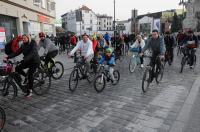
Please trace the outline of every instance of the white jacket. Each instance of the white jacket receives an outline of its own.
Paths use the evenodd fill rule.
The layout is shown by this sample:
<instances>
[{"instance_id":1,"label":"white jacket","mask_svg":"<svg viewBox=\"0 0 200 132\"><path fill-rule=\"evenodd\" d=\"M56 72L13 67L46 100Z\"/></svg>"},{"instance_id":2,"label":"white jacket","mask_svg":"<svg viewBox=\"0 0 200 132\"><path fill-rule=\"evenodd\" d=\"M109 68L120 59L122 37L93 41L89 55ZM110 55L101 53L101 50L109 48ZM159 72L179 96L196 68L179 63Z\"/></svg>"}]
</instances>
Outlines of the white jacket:
<instances>
[{"instance_id":1,"label":"white jacket","mask_svg":"<svg viewBox=\"0 0 200 132\"><path fill-rule=\"evenodd\" d=\"M94 54L92 41L88 39L89 40L85 43L84 44L83 40L79 41L72 51L70 52L70 56L72 56L77 50L81 50L81 55L85 57L88 57Z\"/></svg>"},{"instance_id":2,"label":"white jacket","mask_svg":"<svg viewBox=\"0 0 200 132\"><path fill-rule=\"evenodd\" d=\"M142 49L145 45L145 41L142 39L140 43L140 44L139 43L138 40L135 41L133 45L131 45L131 48L136 48L140 46L138 45L142 46L141 47Z\"/></svg>"}]
</instances>

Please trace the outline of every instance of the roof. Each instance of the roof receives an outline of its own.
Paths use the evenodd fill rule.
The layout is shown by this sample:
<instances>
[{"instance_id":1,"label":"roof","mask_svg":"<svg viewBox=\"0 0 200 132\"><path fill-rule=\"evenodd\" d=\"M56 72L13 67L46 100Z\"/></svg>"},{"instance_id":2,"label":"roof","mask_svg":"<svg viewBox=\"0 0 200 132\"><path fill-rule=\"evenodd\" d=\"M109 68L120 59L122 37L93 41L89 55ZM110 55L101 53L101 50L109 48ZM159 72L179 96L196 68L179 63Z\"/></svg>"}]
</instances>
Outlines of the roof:
<instances>
[{"instance_id":1,"label":"roof","mask_svg":"<svg viewBox=\"0 0 200 132\"><path fill-rule=\"evenodd\" d=\"M83 4L81 8L78 9L81 10L92 11L91 9L84 5Z\"/></svg>"},{"instance_id":2,"label":"roof","mask_svg":"<svg viewBox=\"0 0 200 132\"><path fill-rule=\"evenodd\" d=\"M112 16L108 16L104 14L103 15L97 14L97 17L100 18L112 18Z\"/></svg>"}]
</instances>

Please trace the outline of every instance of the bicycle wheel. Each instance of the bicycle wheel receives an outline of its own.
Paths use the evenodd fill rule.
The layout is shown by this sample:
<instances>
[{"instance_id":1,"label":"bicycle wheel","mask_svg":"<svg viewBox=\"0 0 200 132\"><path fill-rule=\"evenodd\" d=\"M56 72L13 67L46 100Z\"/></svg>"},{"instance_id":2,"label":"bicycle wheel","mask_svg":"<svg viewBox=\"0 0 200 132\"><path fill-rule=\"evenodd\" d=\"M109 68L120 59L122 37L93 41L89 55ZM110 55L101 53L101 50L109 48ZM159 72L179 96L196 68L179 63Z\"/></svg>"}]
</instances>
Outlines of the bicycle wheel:
<instances>
[{"instance_id":1,"label":"bicycle wheel","mask_svg":"<svg viewBox=\"0 0 200 132\"><path fill-rule=\"evenodd\" d=\"M94 82L94 86L95 90L99 93L103 91L105 87L106 83L105 75L103 73L99 75L95 78Z\"/></svg>"},{"instance_id":2,"label":"bicycle wheel","mask_svg":"<svg viewBox=\"0 0 200 132\"><path fill-rule=\"evenodd\" d=\"M79 70L75 69L71 72L69 80L69 90L72 92L74 92L77 87L78 83L78 71Z\"/></svg>"},{"instance_id":3,"label":"bicycle wheel","mask_svg":"<svg viewBox=\"0 0 200 132\"><path fill-rule=\"evenodd\" d=\"M58 61L57 60L51 68L52 76L52 78L56 80L61 78L63 75L64 71L64 67L62 63Z\"/></svg>"},{"instance_id":4,"label":"bicycle wheel","mask_svg":"<svg viewBox=\"0 0 200 132\"><path fill-rule=\"evenodd\" d=\"M118 83L120 79L120 74L118 70L114 70L113 73L115 81L110 81L112 82L112 86L113 85L119 84Z\"/></svg>"},{"instance_id":5,"label":"bicycle wheel","mask_svg":"<svg viewBox=\"0 0 200 132\"><path fill-rule=\"evenodd\" d=\"M7 78L4 83L3 86L2 95L4 96L8 96L6 97L12 100L16 98L14 97L17 97L18 90L16 85L13 81L9 81L8 78Z\"/></svg>"},{"instance_id":6,"label":"bicycle wheel","mask_svg":"<svg viewBox=\"0 0 200 132\"><path fill-rule=\"evenodd\" d=\"M49 90L51 86L51 78L48 74L50 73L47 73L41 70L39 70L34 74L34 78L33 91L36 95L42 95L46 94Z\"/></svg>"},{"instance_id":7,"label":"bicycle wheel","mask_svg":"<svg viewBox=\"0 0 200 132\"><path fill-rule=\"evenodd\" d=\"M93 81L96 75L97 71L97 65L96 64L92 64L88 72L89 72L89 76L87 77L87 81L90 83Z\"/></svg>"},{"instance_id":8,"label":"bicycle wheel","mask_svg":"<svg viewBox=\"0 0 200 132\"><path fill-rule=\"evenodd\" d=\"M183 68L185 65L186 61L186 57L183 57L181 63L181 68L180 73L182 73L183 69Z\"/></svg>"},{"instance_id":9,"label":"bicycle wheel","mask_svg":"<svg viewBox=\"0 0 200 132\"><path fill-rule=\"evenodd\" d=\"M147 92L148 89L151 82L151 76L150 69L146 68L146 69L143 76L142 81L142 89L143 93Z\"/></svg>"},{"instance_id":10,"label":"bicycle wheel","mask_svg":"<svg viewBox=\"0 0 200 132\"><path fill-rule=\"evenodd\" d=\"M129 65L129 70L132 74L134 72L137 66L136 57L132 57L130 60Z\"/></svg>"},{"instance_id":11,"label":"bicycle wheel","mask_svg":"<svg viewBox=\"0 0 200 132\"><path fill-rule=\"evenodd\" d=\"M156 81L158 84L161 80L162 81L163 76L164 72L164 66L161 62L160 67L156 66Z\"/></svg>"},{"instance_id":12,"label":"bicycle wheel","mask_svg":"<svg viewBox=\"0 0 200 132\"><path fill-rule=\"evenodd\" d=\"M6 114L3 108L0 107L0 131L3 129L6 121Z\"/></svg>"}]
</instances>

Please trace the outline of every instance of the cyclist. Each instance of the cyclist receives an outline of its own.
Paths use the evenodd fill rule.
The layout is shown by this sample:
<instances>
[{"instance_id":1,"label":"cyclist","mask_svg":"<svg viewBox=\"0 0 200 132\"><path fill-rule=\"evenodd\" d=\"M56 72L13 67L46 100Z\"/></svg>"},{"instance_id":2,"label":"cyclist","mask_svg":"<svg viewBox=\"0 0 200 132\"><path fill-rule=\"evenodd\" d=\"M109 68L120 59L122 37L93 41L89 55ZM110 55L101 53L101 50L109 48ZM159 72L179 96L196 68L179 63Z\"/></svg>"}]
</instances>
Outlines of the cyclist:
<instances>
[{"instance_id":1,"label":"cyclist","mask_svg":"<svg viewBox=\"0 0 200 132\"><path fill-rule=\"evenodd\" d=\"M52 58L56 57L58 53L58 49L57 48L54 44L49 38L45 38L45 34L42 32L40 32L39 35L40 38L39 45L38 49L40 49L40 47L43 47L45 50L43 56L45 56L45 65L48 66L48 64L50 61L53 65L54 64L54 60L53 62Z\"/></svg>"},{"instance_id":2,"label":"cyclist","mask_svg":"<svg viewBox=\"0 0 200 132\"><path fill-rule=\"evenodd\" d=\"M160 35L159 37L158 30L153 30L151 36L149 40L142 50L142 53L141 51L140 56L143 56L145 51L148 49L150 49L152 52L151 64L149 64L153 67L152 71L154 74L154 69L156 62L156 58L159 56L162 61L164 58L166 48L165 50L165 47L164 40Z\"/></svg>"},{"instance_id":3,"label":"cyclist","mask_svg":"<svg viewBox=\"0 0 200 132\"><path fill-rule=\"evenodd\" d=\"M169 64L170 66L173 61L173 57L174 57L173 51L175 44L175 39L174 38L169 31L166 31L164 39L165 44L166 48L166 53L167 51L170 55L170 58L169 59L171 60Z\"/></svg>"},{"instance_id":4,"label":"cyclist","mask_svg":"<svg viewBox=\"0 0 200 132\"><path fill-rule=\"evenodd\" d=\"M142 47L143 49L145 45L145 41L143 40L141 35L137 35L136 40L132 46L131 44L131 49L134 48L139 48L138 54L139 53L141 53L142 49ZM143 62L143 56L140 56L141 66L142 69L144 67Z\"/></svg>"},{"instance_id":5,"label":"cyclist","mask_svg":"<svg viewBox=\"0 0 200 132\"><path fill-rule=\"evenodd\" d=\"M15 68L16 72L17 72L25 77L26 77L27 74L22 70L28 68L29 68L28 73L28 78L27 95L26 93L25 97L30 97L32 96L33 80L33 74L35 73L36 69L39 66L40 62L40 58L37 49L36 43L33 39L32 41L29 35L24 35L22 36L23 40L23 43L21 47L14 53L11 53L13 54L7 56L6 58L9 59L13 58L21 54L21 52L24 56L24 57L20 64Z\"/></svg>"},{"instance_id":6,"label":"cyclist","mask_svg":"<svg viewBox=\"0 0 200 132\"><path fill-rule=\"evenodd\" d=\"M86 73L88 73L89 65L90 62L94 55L93 46L92 42L89 38L87 34L84 34L82 37L82 41L81 39L69 54L69 57L73 55L74 55L75 52L79 50L81 51L81 56L84 57L85 61L86 59Z\"/></svg>"},{"instance_id":7,"label":"cyclist","mask_svg":"<svg viewBox=\"0 0 200 132\"><path fill-rule=\"evenodd\" d=\"M114 68L113 68L115 65L115 57L113 53L112 54L112 49L111 48L107 48L105 51L105 53L98 62L98 64L103 64L104 61L106 61L108 66L109 66L109 73L111 77L112 81L115 81L114 74L113 76Z\"/></svg>"},{"instance_id":8,"label":"cyclist","mask_svg":"<svg viewBox=\"0 0 200 132\"><path fill-rule=\"evenodd\" d=\"M190 64L189 62L190 65L190 68L193 68L193 64L194 58L193 57L196 51L196 49L198 46L198 40L196 36L194 34L192 30L189 30L188 33L187 37L185 37L184 41L183 39L183 44L185 48L186 54L184 55L189 55L190 60ZM191 50L191 55L190 53Z\"/></svg>"}]
</instances>

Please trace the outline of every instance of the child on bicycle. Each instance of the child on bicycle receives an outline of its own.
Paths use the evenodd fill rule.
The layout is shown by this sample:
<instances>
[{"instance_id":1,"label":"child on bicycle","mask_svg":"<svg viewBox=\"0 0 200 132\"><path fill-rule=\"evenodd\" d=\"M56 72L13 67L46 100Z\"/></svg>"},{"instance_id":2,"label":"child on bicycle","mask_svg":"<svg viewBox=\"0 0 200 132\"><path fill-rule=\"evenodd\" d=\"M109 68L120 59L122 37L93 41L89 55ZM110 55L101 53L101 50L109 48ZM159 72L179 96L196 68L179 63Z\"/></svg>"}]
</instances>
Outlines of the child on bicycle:
<instances>
[{"instance_id":1,"label":"child on bicycle","mask_svg":"<svg viewBox=\"0 0 200 132\"><path fill-rule=\"evenodd\" d=\"M112 81L115 81L114 74L113 76L114 68L113 68L115 65L115 56L113 52L112 54L112 49L110 48L106 48L105 50L105 54L103 54L103 55L99 61L98 60L98 64L103 64L104 61L106 61L106 65L107 64L109 69L109 73L111 77Z\"/></svg>"},{"instance_id":2,"label":"child on bicycle","mask_svg":"<svg viewBox=\"0 0 200 132\"><path fill-rule=\"evenodd\" d=\"M139 53L141 53L142 49L145 45L145 41L143 40L141 35L137 35L136 40L132 46L131 44L131 51L134 52L136 51L133 49L137 49L135 50ZM143 62L143 56L141 56L140 59L141 64L141 68L143 68L144 67Z\"/></svg>"}]
</instances>

